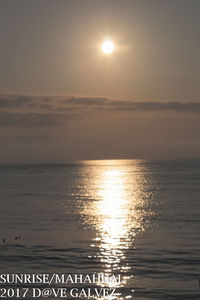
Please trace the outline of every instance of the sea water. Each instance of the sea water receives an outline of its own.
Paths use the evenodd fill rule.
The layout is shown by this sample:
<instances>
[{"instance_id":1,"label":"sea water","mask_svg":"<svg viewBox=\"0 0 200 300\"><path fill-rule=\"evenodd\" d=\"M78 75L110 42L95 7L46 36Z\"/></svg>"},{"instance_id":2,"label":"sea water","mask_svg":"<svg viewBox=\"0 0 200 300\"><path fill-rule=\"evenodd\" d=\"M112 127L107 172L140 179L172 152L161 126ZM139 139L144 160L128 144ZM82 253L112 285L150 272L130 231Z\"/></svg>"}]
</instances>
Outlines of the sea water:
<instances>
[{"instance_id":1,"label":"sea water","mask_svg":"<svg viewBox=\"0 0 200 300\"><path fill-rule=\"evenodd\" d=\"M200 237L199 233L200 225L200 161L196 160L185 161L181 160L165 161L135 160L100 160L98 161L83 161L60 165L34 165L0 166L0 262L1 274L63 274L67 275L82 274L82 276L100 274L107 276L121 276L121 282L112 285L118 292L118 299L153 300L160 299L200 299L199 279L200 275L199 257ZM77 283L71 282L71 287L81 288L102 288L103 284ZM104 299L105 295L100 294L95 298Z\"/></svg>"}]
</instances>

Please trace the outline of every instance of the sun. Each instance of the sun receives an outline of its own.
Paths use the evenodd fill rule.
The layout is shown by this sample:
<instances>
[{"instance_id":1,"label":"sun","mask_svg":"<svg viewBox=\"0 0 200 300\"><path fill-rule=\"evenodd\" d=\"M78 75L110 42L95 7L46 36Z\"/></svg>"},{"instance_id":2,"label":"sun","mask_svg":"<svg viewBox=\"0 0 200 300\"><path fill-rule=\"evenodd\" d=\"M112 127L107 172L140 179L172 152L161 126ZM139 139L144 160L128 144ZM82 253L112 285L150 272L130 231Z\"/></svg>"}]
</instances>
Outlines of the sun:
<instances>
[{"instance_id":1,"label":"sun","mask_svg":"<svg viewBox=\"0 0 200 300\"><path fill-rule=\"evenodd\" d=\"M114 50L114 44L108 39L104 41L101 48L104 54L111 54Z\"/></svg>"}]
</instances>

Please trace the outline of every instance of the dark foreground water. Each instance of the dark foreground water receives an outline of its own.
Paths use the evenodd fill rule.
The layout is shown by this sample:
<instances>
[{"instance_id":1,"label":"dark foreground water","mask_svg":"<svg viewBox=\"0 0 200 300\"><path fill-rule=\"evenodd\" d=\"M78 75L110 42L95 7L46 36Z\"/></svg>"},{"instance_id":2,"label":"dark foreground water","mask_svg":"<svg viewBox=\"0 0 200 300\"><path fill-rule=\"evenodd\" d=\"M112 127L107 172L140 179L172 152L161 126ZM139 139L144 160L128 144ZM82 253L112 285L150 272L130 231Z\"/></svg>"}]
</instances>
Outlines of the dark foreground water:
<instances>
[{"instance_id":1,"label":"dark foreground water","mask_svg":"<svg viewBox=\"0 0 200 300\"><path fill-rule=\"evenodd\" d=\"M200 238L199 234L200 228L200 161L168 161L162 162L127 160L109 160L103 161L78 162L66 165L12 166L0 166L0 273L91 273L121 274L123 279L119 287L119 299L151 300L162 299L200 299L200 291L199 287L200 269L199 262ZM15 239L19 234L21 238Z\"/></svg>"}]
</instances>

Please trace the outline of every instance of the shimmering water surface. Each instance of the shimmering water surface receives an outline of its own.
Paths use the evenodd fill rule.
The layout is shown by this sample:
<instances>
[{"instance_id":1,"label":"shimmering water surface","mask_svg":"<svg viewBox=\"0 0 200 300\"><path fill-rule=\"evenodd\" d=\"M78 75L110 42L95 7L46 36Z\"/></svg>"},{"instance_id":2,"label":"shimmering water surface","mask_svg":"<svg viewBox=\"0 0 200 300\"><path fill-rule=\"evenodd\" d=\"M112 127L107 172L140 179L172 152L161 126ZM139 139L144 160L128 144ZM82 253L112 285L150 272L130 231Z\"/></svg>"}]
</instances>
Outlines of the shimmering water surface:
<instances>
[{"instance_id":1,"label":"shimmering water surface","mask_svg":"<svg viewBox=\"0 0 200 300\"><path fill-rule=\"evenodd\" d=\"M0 166L0 199L1 203L0 216L0 259L1 273L90 273L121 274L123 279L119 287L120 299L132 298L138 300L146 299L150 300L159 299L200 299L200 293L198 280L200 276L199 256L200 237L199 239L200 219L199 215L200 207L199 201L200 191L200 161L167 161L161 162L130 160L108 160L104 161L87 161L61 165L15 166ZM15 240L15 236L21 235L20 239ZM1 241L5 238L6 242Z\"/></svg>"}]
</instances>

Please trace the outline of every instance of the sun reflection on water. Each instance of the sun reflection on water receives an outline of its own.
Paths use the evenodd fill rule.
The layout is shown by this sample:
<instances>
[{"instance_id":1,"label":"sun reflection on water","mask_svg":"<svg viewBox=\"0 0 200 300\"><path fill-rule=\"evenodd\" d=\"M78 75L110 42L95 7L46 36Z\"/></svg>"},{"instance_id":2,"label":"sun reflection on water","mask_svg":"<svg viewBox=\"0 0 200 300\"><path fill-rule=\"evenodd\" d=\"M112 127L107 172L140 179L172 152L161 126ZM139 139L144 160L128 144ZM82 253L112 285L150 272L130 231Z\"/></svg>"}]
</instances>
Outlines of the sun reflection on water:
<instances>
[{"instance_id":1,"label":"sun reflection on water","mask_svg":"<svg viewBox=\"0 0 200 300\"><path fill-rule=\"evenodd\" d=\"M98 250L97 257L103 266L105 274L123 274L123 280L120 285L121 287L125 286L127 282L132 276L130 268L126 259L126 251L134 248L134 240L138 232L144 231L144 216L150 212L145 209L145 205L148 201L146 194L142 188L145 184L145 179L142 172L140 172L140 165L136 163L134 167L129 168L127 165L121 164L113 164L109 162L102 166L96 175L95 171L87 183L90 191L90 197L94 201L88 201L83 208L84 222L95 229L96 235L93 240L93 244Z\"/></svg>"},{"instance_id":2,"label":"sun reflection on water","mask_svg":"<svg viewBox=\"0 0 200 300\"><path fill-rule=\"evenodd\" d=\"M105 273L113 272L115 270L120 269L119 265L121 260L125 258L123 250L124 249L128 248L129 244L128 233L129 235L128 214L128 200L126 194L124 179L120 171L118 170L110 170L104 172L102 178L99 183L99 190L97 196L100 200L97 204L96 207L97 214L101 216L100 221L97 225L97 235L96 239L100 241L100 253L99 257L101 261L105 264Z\"/></svg>"}]
</instances>

